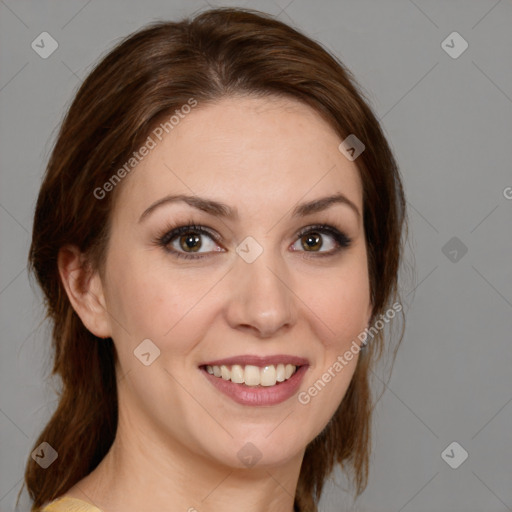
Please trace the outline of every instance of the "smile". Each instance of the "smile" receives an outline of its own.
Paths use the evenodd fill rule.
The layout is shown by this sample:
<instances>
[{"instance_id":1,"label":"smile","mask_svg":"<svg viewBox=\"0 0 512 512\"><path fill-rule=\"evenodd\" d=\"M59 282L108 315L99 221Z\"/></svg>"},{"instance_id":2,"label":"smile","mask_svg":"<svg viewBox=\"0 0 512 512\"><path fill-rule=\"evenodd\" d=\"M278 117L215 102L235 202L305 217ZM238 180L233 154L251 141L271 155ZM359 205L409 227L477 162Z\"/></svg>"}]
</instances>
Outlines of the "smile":
<instances>
[{"instance_id":1,"label":"smile","mask_svg":"<svg viewBox=\"0 0 512 512\"><path fill-rule=\"evenodd\" d=\"M207 365L206 370L210 375L239 384L244 384L247 386L262 386L269 387L288 380L297 371L297 366L290 364L279 364L275 365L268 365L262 368L252 365L233 365L229 367L225 365L219 366L215 365L213 366Z\"/></svg>"},{"instance_id":2,"label":"smile","mask_svg":"<svg viewBox=\"0 0 512 512\"><path fill-rule=\"evenodd\" d=\"M302 380L309 367L309 360L289 355L263 356L239 356L226 359L204 362L199 368L207 379L215 389L239 404L255 406L275 405L289 399L298 392Z\"/></svg>"}]
</instances>

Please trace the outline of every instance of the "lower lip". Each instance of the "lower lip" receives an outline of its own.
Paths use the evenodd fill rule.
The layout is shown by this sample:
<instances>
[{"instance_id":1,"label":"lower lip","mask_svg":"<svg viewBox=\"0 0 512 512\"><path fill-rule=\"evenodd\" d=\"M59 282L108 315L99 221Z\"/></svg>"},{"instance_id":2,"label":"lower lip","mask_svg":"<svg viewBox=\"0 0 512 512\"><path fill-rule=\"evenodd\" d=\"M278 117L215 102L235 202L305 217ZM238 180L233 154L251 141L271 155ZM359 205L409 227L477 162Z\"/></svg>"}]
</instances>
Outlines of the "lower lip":
<instances>
[{"instance_id":1,"label":"lower lip","mask_svg":"<svg viewBox=\"0 0 512 512\"><path fill-rule=\"evenodd\" d=\"M298 368L296 372L287 380L272 386L256 386L252 387L232 382L210 374L203 368L201 368L207 379L220 391L238 403L243 405L262 406L275 405L281 403L295 395L302 381L304 375L307 370L307 364Z\"/></svg>"}]
</instances>

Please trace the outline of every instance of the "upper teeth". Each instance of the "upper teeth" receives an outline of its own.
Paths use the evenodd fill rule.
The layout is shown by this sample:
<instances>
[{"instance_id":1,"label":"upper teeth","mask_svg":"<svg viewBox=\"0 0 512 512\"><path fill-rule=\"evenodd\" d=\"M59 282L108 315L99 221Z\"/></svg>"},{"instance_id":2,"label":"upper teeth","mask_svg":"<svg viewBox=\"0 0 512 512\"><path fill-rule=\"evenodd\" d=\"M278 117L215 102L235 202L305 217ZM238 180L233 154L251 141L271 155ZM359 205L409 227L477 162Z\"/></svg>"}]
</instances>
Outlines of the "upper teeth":
<instances>
[{"instance_id":1,"label":"upper teeth","mask_svg":"<svg viewBox=\"0 0 512 512\"><path fill-rule=\"evenodd\" d=\"M268 365L261 368L251 365L232 365L230 370L227 365L217 366L212 366L208 365L206 368L207 372L217 377L221 377L225 380L230 380L235 383L244 383L249 386L273 386L278 382L282 382L290 378L296 372L296 366L291 364L280 364L276 365Z\"/></svg>"}]
</instances>

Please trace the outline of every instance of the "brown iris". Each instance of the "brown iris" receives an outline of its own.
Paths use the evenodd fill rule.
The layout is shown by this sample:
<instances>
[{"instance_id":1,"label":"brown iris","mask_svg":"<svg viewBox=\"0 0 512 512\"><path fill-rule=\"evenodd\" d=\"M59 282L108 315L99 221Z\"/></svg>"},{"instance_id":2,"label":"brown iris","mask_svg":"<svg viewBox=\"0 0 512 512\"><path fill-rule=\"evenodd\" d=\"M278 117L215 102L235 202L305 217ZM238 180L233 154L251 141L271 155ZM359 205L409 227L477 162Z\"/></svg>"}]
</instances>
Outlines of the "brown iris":
<instances>
[{"instance_id":1,"label":"brown iris","mask_svg":"<svg viewBox=\"0 0 512 512\"><path fill-rule=\"evenodd\" d=\"M197 252L200 248L202 244L200 236L192 232L188 232L181 236L179 240L180 242L180 246L184 251L189 252Z\"/></svg>"},{"instance_id":2,"label":"brown iris","mask_svg":"<svg viewBox=\"0 0 512 512\"><path fill-rule=\"evenodd\" d=\"M303 236L301 240L304 248L308 251L319 249L322 247L322 242L321 235L315 232L311 232Z\"/></svg>"}]
</instances>

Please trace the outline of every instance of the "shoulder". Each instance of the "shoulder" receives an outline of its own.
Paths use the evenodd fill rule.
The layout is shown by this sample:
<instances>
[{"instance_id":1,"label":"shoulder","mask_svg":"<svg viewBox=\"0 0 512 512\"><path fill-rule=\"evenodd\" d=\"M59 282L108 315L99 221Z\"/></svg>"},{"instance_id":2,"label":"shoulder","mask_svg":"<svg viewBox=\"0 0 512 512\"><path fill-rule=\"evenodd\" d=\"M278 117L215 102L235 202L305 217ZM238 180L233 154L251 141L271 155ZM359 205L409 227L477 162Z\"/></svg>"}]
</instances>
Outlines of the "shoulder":
<instances>
[{"instance_id":1,"label":"shoulder","mask_svg":"<svg viewBox=\"0 0 512 512\"><path fill-rule=\"evenodd\" d=\"M40 512L102 512L100 509L86 502L76 498L66 497L61 497L49 503L40 510Z\"/></svg>"}]
</instances>

